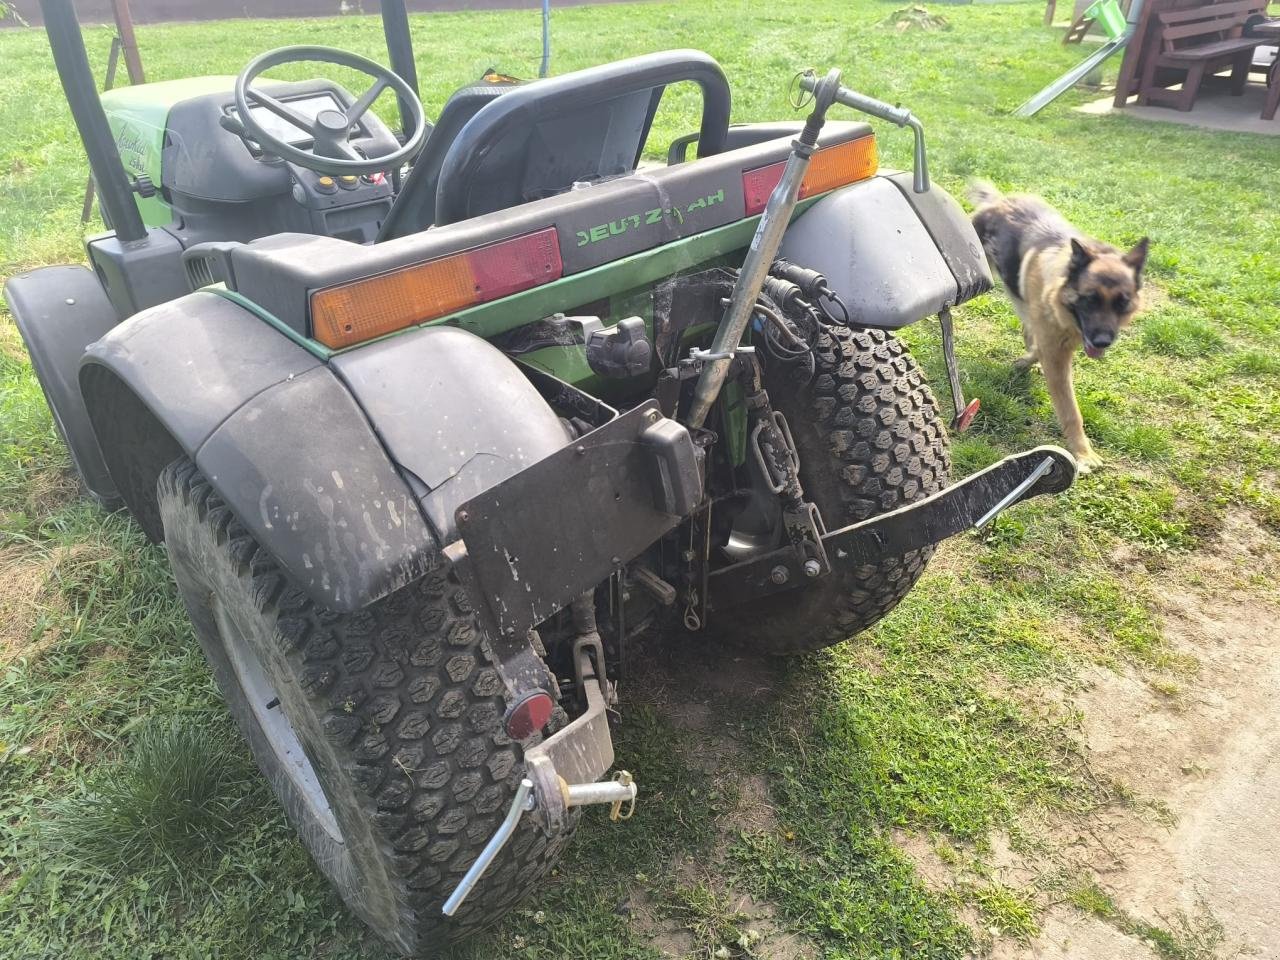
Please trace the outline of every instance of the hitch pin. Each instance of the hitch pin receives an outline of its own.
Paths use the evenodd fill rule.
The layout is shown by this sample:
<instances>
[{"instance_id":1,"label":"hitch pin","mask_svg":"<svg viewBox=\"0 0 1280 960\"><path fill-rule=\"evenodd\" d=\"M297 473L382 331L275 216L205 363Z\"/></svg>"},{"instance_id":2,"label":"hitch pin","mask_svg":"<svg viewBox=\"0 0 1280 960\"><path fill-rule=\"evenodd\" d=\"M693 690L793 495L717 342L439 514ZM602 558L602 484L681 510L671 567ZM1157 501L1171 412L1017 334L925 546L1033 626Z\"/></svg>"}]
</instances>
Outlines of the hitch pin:
<instances>
[{"instance_id":1,"label":"hitch pin","mask_svg":"<svg viewBox=\"0 0 1280 960\"><path fill-rule=\"evenodd\" d=\"M993 520L1002 512L1010 506L1019 501L1024 495L1036 482L1053 468L1054 464L1053 458L1045 457L1028 476L996 504L973 525L975 530L981 529Z\"/></svg>"},{"instance_id":2,"label":"hitch pin","mask_svg":"<svg viewBox=\"0 0 1280 960\"><path fill-rule=\"evenodd\" d=\"M512 803L504 820L443 905L442 911L445 916L453 916L510 839L524 814L536 809L538 802L533 782L525 777L520 783ZM611 805L610 819L614 821L629 819L634 811L637 787L631 774L623 770L611 781L567 785L561 779L561 790L567 807L606 803ZM622 814L622 805L629 802L626 814Z\"/></svg>"}]
</instances>

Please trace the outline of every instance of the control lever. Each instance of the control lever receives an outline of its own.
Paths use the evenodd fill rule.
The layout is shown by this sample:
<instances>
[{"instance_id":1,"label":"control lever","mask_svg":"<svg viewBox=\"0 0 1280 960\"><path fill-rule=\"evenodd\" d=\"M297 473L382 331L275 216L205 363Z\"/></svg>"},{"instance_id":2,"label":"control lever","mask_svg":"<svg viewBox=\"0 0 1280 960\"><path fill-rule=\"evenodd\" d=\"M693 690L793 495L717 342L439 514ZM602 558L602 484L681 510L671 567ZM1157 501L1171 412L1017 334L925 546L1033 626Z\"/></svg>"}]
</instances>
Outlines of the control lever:
<instances>
[{"instance_id":1,"label":"control lever","mask_svg":"<svg viewBox=\"0 0 1280 960\"><path fill-rule=\"evenodd\" d=\"M913 190L917 193L929 192L930 187L923 127L920 121L906 108L895 106L857 92L840 84L834 95L835 101L853 109L879 119L887 121L900 127L907 126L912 129L914 136L914 157ZM802 75L799 82L802 89L813 94L824 81L819 79L814 72L809 71Z\"/></svg>"},{"instance_id":2,"label":"control lever","mask_svg":"<svg viewBox=\"0 0 1280 960\"><path fill-rule=\"evenodd\" d=\"M221 114L217 123L224 129L244 139L249 139L245 126L241 123L239 119L229 114Z\"/></svg>"}]
</instances>

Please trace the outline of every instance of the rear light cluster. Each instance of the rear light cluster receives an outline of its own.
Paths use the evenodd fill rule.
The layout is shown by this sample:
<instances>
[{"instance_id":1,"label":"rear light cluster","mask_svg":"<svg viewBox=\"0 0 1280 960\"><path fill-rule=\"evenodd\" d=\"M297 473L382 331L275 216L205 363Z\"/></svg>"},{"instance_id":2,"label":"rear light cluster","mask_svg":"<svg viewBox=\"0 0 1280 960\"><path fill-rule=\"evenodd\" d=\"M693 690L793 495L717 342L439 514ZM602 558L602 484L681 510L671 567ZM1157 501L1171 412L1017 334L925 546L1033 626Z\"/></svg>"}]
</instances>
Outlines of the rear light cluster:
<instances>
[{"instance_id":1,"label":"rear light cluster","mask_svg":"<svg viewBox=\"0 0 1280 960\"><path fill-rule=\"evenodd\" d=\"M312 293L310 300L313 338L333 349L342 348L458 311L463 308L497 299L561 278L563 269L556 229L552 226L540 231Z\"/></svg>"},{"instance_id":2,"label":"rear light cluster","mask_svg":"<svg viewBox=\"0 0 1280 960\"><path fill-rule=\"evenodd\" d=\"M311 293L310 312L313 338L331 349L341 349L560 279L564 272L556 227L549 228ZM812 158L800 188L801 199L872 177L878 166L874 134L817 150ZM747 217L761 213L785 166L785 161L742 172Z\"/></svg>"},{"instance_id":3,"label":"rear light cluster","mask_svg":"<svg viewBox=\"0 0 1280 960\"><path fill-rule=\"evenodd\" d=\"M799 191L800 199L826 192L838 187L866 179L874 175L878 167L878 159L874 134L820 149L811 158ZM743 183L747 216L763 213L769 197L781 179L786 161L743 172Z\"/></svg>"}]
</instances>

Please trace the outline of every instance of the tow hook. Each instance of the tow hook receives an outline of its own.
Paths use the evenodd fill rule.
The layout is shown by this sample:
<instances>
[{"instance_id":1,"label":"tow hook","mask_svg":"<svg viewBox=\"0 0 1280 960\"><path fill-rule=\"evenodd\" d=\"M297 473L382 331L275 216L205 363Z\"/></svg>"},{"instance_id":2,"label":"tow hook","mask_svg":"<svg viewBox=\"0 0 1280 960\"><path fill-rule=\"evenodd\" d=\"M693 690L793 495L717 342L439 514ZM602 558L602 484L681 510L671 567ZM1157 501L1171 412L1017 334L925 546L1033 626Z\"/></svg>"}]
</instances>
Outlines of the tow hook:
<instances>
[{"instance_id":1,"label":"tow hook","mask_svg":"<svg viewBox=\"0 0 1280 960\"><path fill-rule=\"evenodd\" d=\"M444 904L442 910L444 916L453 916L514 833L524 814L539 808L538 794L532 779L522 778L507 814L502 823ZM591 783L569 784L559 778L560 795L566 808L596 804L610 804L610 821L628 820L634 812L637 793L637 787L631 774L623 769L612 780Z\"/></svg>"}]
</instances>

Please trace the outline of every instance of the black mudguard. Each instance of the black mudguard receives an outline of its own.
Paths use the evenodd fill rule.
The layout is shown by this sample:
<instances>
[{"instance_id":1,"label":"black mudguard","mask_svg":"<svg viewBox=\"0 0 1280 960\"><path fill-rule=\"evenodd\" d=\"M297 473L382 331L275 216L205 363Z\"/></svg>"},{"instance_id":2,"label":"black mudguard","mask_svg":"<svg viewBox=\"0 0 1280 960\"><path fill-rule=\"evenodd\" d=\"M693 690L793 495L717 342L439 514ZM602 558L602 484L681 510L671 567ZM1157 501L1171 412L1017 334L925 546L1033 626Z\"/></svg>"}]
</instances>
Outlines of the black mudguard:
<instances>
[{"instance_id":1,"label":"black mudguard","mask_svg":"<svg viewBox=\"0 0 1280 960\"><path fill-rule=\"evenodd\" d=\"M570 440L564 425L524 374L501 351L475 335L453 327L439 326L410 331L334 357L330 367L340 376L370 418L391 457L410 484L426 519L442 545L457 538L455 512L462 503L559 450Z\"/></svg>"},{"instance_id":2,"label":"black mudguard","mask_svg":"<svg viewBox=\"0 0 1280 960\"><path fill-rule=\"evenodd\" d=\"M564 428L531 384L507 358L483 340L458 330L422 330L322 361L237 304L206 291L138 313L89 347L80 371L81 386L109 471L131 511L153 540L162 538L154 484L162 468L181 454L192 458L240 520L312 598L330 609L356 610L423 575L439 562L440 550L451 536L453 505L566 444Z\"/></svg>"},{"instance_id":3,"label":"black mudguard","mask_svg":"<svg viewBox=\"0 0 1280 960\"><path fill-rule=\"evenodd\" d=\"M989 268L974 229L959 204L936 183L923 195L911 190L911 174L886 173L834 191L803 212L789 228L781 245L781 256L822 273L846 305L852 323L889 329L902 327L973 298L991 288Z\"/></svg>"},{"instance_id":4,"label":"black mudguard","mask_svg":"<svg viewBox=\"0 0 1280 960\"><path fill-rule=\"evenodd\" d=\"M43 268L12 276L5 285L5 296L59 430L75 466L89 492L107 507L119 506L119 496L105 464L77 380L77 371L86 346L106 334L119 320L94 272L81 265L62 265Z\"/></svg>"}]
</instances>

